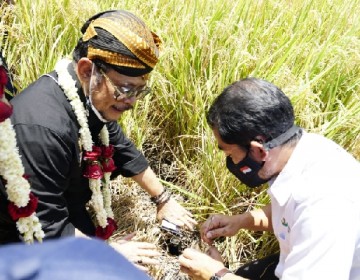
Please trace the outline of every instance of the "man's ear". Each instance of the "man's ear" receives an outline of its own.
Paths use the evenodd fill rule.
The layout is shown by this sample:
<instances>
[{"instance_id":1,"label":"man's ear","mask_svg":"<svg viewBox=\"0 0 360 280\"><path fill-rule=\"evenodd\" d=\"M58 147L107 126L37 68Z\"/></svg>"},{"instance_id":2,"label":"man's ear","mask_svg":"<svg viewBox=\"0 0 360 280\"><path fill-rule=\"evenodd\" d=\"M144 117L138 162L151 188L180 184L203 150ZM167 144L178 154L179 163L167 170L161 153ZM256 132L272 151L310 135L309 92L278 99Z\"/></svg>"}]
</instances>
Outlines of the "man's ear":
<instances>
[{"instance_id":1,"label":"man's ear","mask_svg":"<svg viewBox=\"0 0 360 280\"><path fill-rule=\"evenodd\" d=\"M91 78L93 63L92 61L85 57L82 57L77 63L76 70L78 77L81 82L81 83L88 82L89 82L90 78Z\"/></svg>"},{"instance_id":2,"label":"man's ear","mask_svg":"<svg viewBox=\"0 0 360 280\"><path fill-rule=\"evenodd\" d=\"M250 142L250 146L251 154L254 160L259 161L265 161L267 156L268 156L268 150L264 148L262 141L260 141L254 140Z\"/></svg>"}]
</instances>

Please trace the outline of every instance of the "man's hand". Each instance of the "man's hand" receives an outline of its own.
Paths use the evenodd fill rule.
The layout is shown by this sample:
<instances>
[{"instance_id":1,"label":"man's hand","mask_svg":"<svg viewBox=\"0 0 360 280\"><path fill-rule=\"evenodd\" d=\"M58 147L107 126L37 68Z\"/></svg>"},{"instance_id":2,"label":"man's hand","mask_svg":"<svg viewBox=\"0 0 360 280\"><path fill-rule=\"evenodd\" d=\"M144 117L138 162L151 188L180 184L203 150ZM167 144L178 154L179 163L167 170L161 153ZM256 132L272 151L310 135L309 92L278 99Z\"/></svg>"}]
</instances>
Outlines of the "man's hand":
<instances>
[{"instance_id":1,"label":"man's hand","mask_svg":"<svg viewBox=\"0 0 360 280\"><path fill-rule=\"evenodd\" d=\"M162 203L157 206L157 217L160 222L163 218L179 226L184 226L192 230L197 223L192 217L192 214L183 207L174 199L170 198L167 202ZM163 186L153 171L149 166L146 170L139 174L132 177L151 197L158 196L165 190Z\"/></svg>"},{"instance_id":2,"label":"man's hand","mask_svg":"<svg viewBox=\"0 0 360 280\"><path fill-rule=\"evenodd\" d=\"M220 215L212 215L203 223L200 229L201 238L207 243L211 245L216 238L224 236L232 236L238 233L239 228L238 224L237 224L234 216Z\"/></svg>"},{"instance_id":3,"label":"man's hand","mask_svg":"<svg viewBox=\"0 0 360 280\"><path fill-rule=\"evenodd\" d=\"M225 267L221 261L216 260L205 254L193 249L188 248L184 250L183 254L179 257L180 267L181 271L189 275L192 279L199 280L209 280L211 276Z\"/></svg>"},{"instance_id":4,"label":"man's hand","mask_svg":"<svg viewBox=\"0 0 360 280\"><path fill-rule=\"evenodd\" d=\"M197 225L197 223L193 218L192 214L179 204L176 200L171 197L166 203L162 204L157 207L157 218L160 222L163 219L165 219L172 223L173 223L181 227L185 226L186 227L191 230L193 230L195 225Z\"/></svg>"},{"instance_id":5,"label":"man's hand","mask_svg":"<svg viewBox=\"0 0 360 280\"><path fill-rule=\"evenodd\" d=\"M111 242L108 244L118 252L125 256L128 260L132 262L140 269L144 271L148 270L147 265L155 265L159 264L159 260L157 258L162 255L157 249L155 245L147 242L140 242L130 241L134 234L130 234L121 240L117 242Z\"/></svg>"}]
</instances>

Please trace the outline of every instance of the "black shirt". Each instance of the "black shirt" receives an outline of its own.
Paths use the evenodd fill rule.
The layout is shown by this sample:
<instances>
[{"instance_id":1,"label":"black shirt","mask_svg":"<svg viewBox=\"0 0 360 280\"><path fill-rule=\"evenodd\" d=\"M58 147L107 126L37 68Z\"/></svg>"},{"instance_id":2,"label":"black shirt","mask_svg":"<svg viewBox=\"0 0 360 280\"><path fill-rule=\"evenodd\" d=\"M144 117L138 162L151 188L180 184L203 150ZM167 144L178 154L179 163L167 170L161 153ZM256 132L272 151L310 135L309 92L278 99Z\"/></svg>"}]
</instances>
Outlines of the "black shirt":
<instances>
[{"instance_id":1,"label":"black shirt","mask_svg":"<svg viewBox=\"0 0 360 280\"><path fill-rule=\"evenodd\" d=\"M79 125L75 115L64 93L57 83L51 77L44 75L11 100L14 110L11 120L16 132L19 150L26 174L30 176L29 180L33 192L39 199L37 213L47 238L51 238L70 235L74 235L75 227L89 235L94 235L95 228L85 207L91 196L88 180L81 175L84 165L81 159L82 152L79 147ZM137 150L133 143L126 137L117 122L110 122L106 124L109 132L110 142L115 148L113 159L117 168L112 174L112 178L121 174L126 177L131 177L142 172L148 167L148 163L141 152ZM89 107L88 123L94 142L99 143L98 135L104 124L96 116ZM80 97L85 106L86 100L74 70L70 63L68 70L76 83ZM0 232L14 229L15 223L4 223L0 218ZM4 187L0 185L0 194L5 192ZM57 74L53 71L50 75L57 79ZM2 216L6 217L7 213L1 208Z\"/></svg>"}]
</instances>

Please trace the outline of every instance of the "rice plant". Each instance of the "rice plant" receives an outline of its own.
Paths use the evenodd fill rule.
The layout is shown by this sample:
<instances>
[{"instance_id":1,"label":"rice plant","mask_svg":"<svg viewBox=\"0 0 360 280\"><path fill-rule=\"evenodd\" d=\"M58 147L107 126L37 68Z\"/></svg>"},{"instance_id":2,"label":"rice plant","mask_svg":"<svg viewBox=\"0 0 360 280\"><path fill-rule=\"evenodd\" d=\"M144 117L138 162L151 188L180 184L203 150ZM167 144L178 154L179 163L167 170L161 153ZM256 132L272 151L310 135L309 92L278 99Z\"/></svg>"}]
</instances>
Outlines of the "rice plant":
<instances>
[{"instance_id":1,"label":"rice plant","mask_svg":"<svg viewBox=\"0 0 360 280\"><path fill-rule=\"evenodd\" d=\"M184 198L184 205L192 211L200 223L211 213L218 212L232 214L250 210L268 203L266 188L251 193L226 171L224 157L219 151L205 120L207 108L224 87L237 80L249 76L254 76L268 80L279 86L292 100L296 114L296 123L309 131L322 134L334 140L360 159L360 37L360 0L246 0L242 1L218 0L189 0L182 3L174 0L80 1L60 0L18 0L13 6L1 5L0 37L3 41L2 49L15 76L16 84L20 90L45 73L51 71L59 58L70 54L80 35L80 26L92 15L106 9L126 9L138 15L161 37L163 44L160 62L150 77L153 92L130 113L126 114L120 121L126 132L148 157L152 166L172 191ZM270 234L260 235L256 233L241 231L238 235L219 245L228 263L236 266L243 262L276 250L276 243Z\"/></svg>"}]
</instances>

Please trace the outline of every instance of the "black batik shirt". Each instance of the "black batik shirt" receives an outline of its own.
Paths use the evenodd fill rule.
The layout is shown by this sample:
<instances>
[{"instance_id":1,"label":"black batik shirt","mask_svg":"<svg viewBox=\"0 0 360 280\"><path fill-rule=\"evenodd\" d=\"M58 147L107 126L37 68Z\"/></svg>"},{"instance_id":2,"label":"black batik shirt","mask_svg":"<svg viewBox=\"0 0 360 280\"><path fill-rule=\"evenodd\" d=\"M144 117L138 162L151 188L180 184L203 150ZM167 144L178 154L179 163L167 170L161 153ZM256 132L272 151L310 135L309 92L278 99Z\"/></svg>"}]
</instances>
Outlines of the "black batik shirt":
<instances>
[{"instance_id":1,"label":"black batik shirt","mask_svg":"<svg viewBox=\"0 0 360 280\"><path fill-rule=\"evenodd\" d=\"M80 160L82 153L79 147L79 125L75 115L64 93L57 83L50 76L43 76L10 101L15 108L11 119L16 132L19 149L26 174L30 176L29 180L33 192L39 199L37 214L41 222L47 239L63 236L74 235L74 229L77 228L87 235L94 235L95 228L85 207L91 196L88 180L81 175L85 164ZM112 178L121 174L126 177L131 177L142 172L148 167L148 163L141 152L137 150L133 143L126 137L117 122L108 122L107 125L111 144L114 145L115 152L113 158L117 168L113 173ZM98 142L98 135L104 124L96 116L90 108L88 119L88 123L94 142ZM78 80L72 66L69 66L70 75L77 81L76 85L84 105L86 101ZM0 230L13 232L15 224L4 223L0 220ZM57 74L53 71L50 75L57 79ZM4 194L4 188L0 185L1 190L0 194ZM6 217L7 213L1 213ZM5 211L0 207L0 211Z\"/></svg>"}]
</instances>

